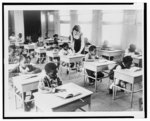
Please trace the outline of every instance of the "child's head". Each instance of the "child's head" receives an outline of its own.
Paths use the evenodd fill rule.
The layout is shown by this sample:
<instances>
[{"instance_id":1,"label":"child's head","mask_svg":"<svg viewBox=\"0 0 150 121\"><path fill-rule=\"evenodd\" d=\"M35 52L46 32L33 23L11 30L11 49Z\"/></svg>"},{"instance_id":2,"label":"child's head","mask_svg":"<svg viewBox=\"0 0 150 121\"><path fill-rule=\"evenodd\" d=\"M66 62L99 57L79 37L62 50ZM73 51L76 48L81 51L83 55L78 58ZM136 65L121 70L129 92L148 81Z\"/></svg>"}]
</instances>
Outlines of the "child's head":
<instances>
[{"instance_id":1,"label":"child's head","mask_svg":"<svg viewBox=\"0 0 150 121\"><path fill-rule=\"evenodd\" d=\"M92 55L96 55L96 46L92 45L89 47L89 53Z\"/></svg>"},{"instance_id":2,"label":"child's head","mask_svg":"<svg viewBox=\"0 0 150 121\"><path fill-rule=\"evenodd\" d=\"M133 44L130 44L129 49L130 52L135 52L136 48L137 47Z\"/></svg>"},{"instance_id":3,"label":"child's head","mask_svg":"<svg viewBox=\"0 0 150 121\"><path fill-rule=\"evenodd\" d=\"M108 40L104 40L103 46L104 45L106 45L107 47L108 43Z\"/></svg>"},{"instance_id":4,"label":"child's head","mask_svg":"<svg viewBox=\"0 0 150 121\"><path fill-rule=\"evenodd\" d=\"M126 67L129 68L131 67L133 59L131 56L126 56L123 58L123 62Z\"/></svg>"},{"instance_id":5,"label":"child's head","mask_svg":"<svg viewBox=\"0 0 150 121\"><path fill-rule=\"evenodd\" d=\"M11 36L15 36L15 32L13 32L12 31Z\"/></svg>"},{"instance_id":6,"label":"child's head","mask_svg":"<svg viewBox=\"0 0 150 121\"><path fill-rule=\"evenodd\" d=\"M58 39L58 34L54 34L53 37L54 39Z\"/></svg>"},{"instance_id":7,"label":"child's head","mask_svg":"<svg viewBox=\"0 0 150 121\"><path fill-rule=\"evenodd\" d=\"M19 33L18 36L20 38L22 38L22 33Z\"/></svg>"},{"instance_id":8,"label":"child's head","mask_svg":"<svg viewBox=\"0 0 150 121\"><path fill-rule=\"evenodd\" d=\"M21 67L25 67L30 64L31 59L28 55L27 57L21 56L19 60L20 65Z\"/></svg>"},{"instance_id":9,"label":"child's head","mask_svg":"<svg viewBox=\"0 0 150 121\"><path fill-rule=\"evenodd\" d=\"M66 50L68 50L69 47L68 43L64 43L63 45L63 49Z\"/></svg>"},{"instance_id":10,"label":"child's head","mask_svg":"<svg viewBox=\"0 0 150 121\"><path fill-rule=\"evenodd\" d=\"M45 71L48 76L53 79L56 79L57 77L57 67L55 63L51 62L49 64L48 62L45 66Z\"/></svg>"}]
</instances>

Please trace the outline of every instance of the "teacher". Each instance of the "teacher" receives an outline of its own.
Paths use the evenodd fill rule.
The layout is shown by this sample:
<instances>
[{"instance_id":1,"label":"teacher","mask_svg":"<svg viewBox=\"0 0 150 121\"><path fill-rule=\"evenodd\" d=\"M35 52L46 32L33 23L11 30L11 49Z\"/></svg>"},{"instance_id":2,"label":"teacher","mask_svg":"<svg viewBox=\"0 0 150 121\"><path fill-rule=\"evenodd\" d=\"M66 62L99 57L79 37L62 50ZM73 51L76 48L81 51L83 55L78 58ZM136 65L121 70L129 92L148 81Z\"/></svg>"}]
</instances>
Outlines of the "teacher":
<instances>
[{"instance_id":1,"label":"teacher","mask_svg":"<svg viewBox=\"0 0 150 121\"><path fill-rule=\"evenodd\" d=\"M71 36L71 45L74 53L79 54L84 54L84 49L85 45L83 37L83 34L81 33L81 29L79 25L75 25L72 29Z\"/></svg>"}]
</instances>

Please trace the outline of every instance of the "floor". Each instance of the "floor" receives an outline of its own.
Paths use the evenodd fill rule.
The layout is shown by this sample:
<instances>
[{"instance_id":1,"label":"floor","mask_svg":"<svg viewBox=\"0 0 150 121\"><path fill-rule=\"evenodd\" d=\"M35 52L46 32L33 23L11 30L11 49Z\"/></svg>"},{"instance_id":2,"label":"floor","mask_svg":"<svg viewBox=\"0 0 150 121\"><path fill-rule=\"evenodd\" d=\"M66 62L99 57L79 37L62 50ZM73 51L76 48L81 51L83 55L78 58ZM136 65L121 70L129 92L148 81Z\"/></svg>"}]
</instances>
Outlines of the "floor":
<instances>
[{"instance_id":1,"label":"floor","mask_svg":"<svg viewBox=\"0 0 150 121\"><path fill-rule=\"evenodd\" d=\"M99 91L95 92L94 91L94 86L89 86L88 83L84 86L84 78L82 74L84 72L77 73L74 71L70 72L69 76L68 74L67 76L65 69L61 69L63 70L62 74L60 74L63 82L63 84L71 82L76 83L76 84L85 88L94 92L93 94L92 96L91 105L91 110L94 111L139 111L139 98L142 97L142 92L139 92L134 94L133 102L133 108L130 108L130 94L122 92L119 92L118 95L121 96L121 97L115 100L112 100L112 95L108 93L108 91L107 87L109 79L107 78L103 79L102 82L98 82L98 90ZM9 104L10 102L9 108L10 106L10 111L14 111L18 112L23 111L22 107L21 102L18 101L18 107L16 110L15 106L14 97L12 92L12 88L13 87L9 86ZM42 69L43 69L45 64L37 64L35 65L39 67ZM30 111L35 111L35 106L32 107ZM135 89L142 85L136 84L135 87ZM84 106L83 109L88 110L88 106ZM81 110L75 110L78 112ZM32 62L35 63L35 61Z\"/></svg>"}]
</instances>

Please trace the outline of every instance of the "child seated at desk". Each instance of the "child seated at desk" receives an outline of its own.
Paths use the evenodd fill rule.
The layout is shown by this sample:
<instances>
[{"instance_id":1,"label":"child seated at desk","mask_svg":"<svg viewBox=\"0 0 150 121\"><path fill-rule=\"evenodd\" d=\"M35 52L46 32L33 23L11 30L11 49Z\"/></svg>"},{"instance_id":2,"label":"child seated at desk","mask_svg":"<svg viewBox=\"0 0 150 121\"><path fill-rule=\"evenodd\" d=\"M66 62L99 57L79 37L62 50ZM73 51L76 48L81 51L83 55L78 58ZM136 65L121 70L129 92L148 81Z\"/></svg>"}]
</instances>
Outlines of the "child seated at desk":
<instances>
[{"instance_id":1,"label":"child seated at desk","mask_svg":"<svg viewBox=\"0 0 150 121\"><path fill-rule=\"evenodd\" d=\"M101 50L111 50L113 48L109 47L109 41L105 40L104 41L104 42L102 46ZM106 58L108 61L109 57L107 56L102 55L102 57ZM110 60L113 60L114 57L112 56L111 55Z\"/></svg>"},{"instance_id":2,"label":"child seated at desk","mask_svg":"<svg viewBox=\"0 0 150 121\"><path fill-rule=\"evenodd\" d=\"M63 56L72 55L73 53L72 49L70 48L69 47L68 43L65 43L61 46L63 47L59 52L59 56ZM64 62L62 62L62 65L65 66L67 65L69 68L69 64L67 64ZM74 65L74 63L70 63L70 64L71 69ZM68 75L68 70L67 73Z\"/></svg>"},{"instance_id":3,"label":"child seated at desk","mask_svg":"<svg viewBox=\"0 0 150 121\"><path fill-rule=\"evenodd\" d=\"M43 64L46 59L46 53L40 53L40 58L37 59L37 63L38 65L40 60L41 64L42 62ZM40 36L39 36L37 44L37 47L43 47L44 49L45 45L43 38Z\"/></svg>"},{"instance_id":4,"label":"child seated at desk","mask_svg":"<svg viewBox=\"0 0 150 121\"><path fill-rule=\"evenodd\" d=\"M131 56L126 56L122 59L124 60L121 62L112 69L112 70L116 69L114 70L128 69L131 67L132 63L133 60ZM126 88L126 83L123 82L123 81L116 79L115 83L117 83L115 84L123 88ZM114 82L110 85L109 90L109 94L112 94L112 89L114 85ZM110 77L111 80L114 80L114 72L113 72Z\"/></svg>"},{"instance_id":5,"label":"child seated at desk","mask_svg":"<svg viewBox=\"0 0 150 121\"><path fill-rule=\"evenodd\" d=\"M42 70L30 64L31 60L31 59L28 55L27 57L21 56L19 60L19 65L10 71L10 74L14 75L13 74L15 75L20 73L23 74L34 74L42 72L40 71Z\"/></svg>"},{"instance_id":6,"label":"child seated at desk","mask_svg":"<svg viewBox=\"0 0 150 121\"><path fill-rule=\"evenodd\" d=\"M30 64L31 59L29 58L31 57L27 57L21 56L19 61L19 65L10 71L9 74L10 77L19 75L20 74L34 74L42 72L40 71L42 70ZM30 110L31 106L31 102L27 103L25 103L25 110L28 111ZM38 90L32 90L31 92L30 99L33 99L33 97L32 93ZM24 92L24 96L26 100L27 95L26 97L26 92ZM20 93L19 90L16 89L16 92Z\"/></svg>"},{"instance_id":7,"label":"child seated at desk","mask_svg":"<svg viewBox=\"0 0 150 121\"><path fill-rule=\"evenodd\" d=\"M136 49L136 46L134 44L130 44L128 49L125 50L125 56L127 56L138 55L139 54Z\"/></svg>"},{"instance_id":8,"label":"child seated at desk","mask_svg":"<svg viewBox=\"0 0 150 121\"><path fill-rule=\"evenodd\" d=\"M96 59L100 59L99 58L96 54L96 46L92 45L89 47L89 52L87 53L85 57L85 61L90 62L92 62L96 60ZM93 71L86 69L88 76L91 76L91 77L89 77L89 84L92 85L94 84L95 80L96 79L92 79L95 78L95 73ZM97 74L97 78L101 78L105 76L104 75L102 72L98 72ZM94 78L92 78L91 78L92 76Z\"/></svg>"},{"instance_id":9,"label":"child seated at desk","mask_svg":"<svg viewBox=\"0 0 150 121\"><path fill-rule=\"evenodd\" d=\"M15 49L13 49L10 45L9 50L9 64L14 64L19 62L19 56L16 55L16 53Z\"/></svg>"},{"instance_id":10,"label":"child seated at desk","mask_svg":"<svg viewBox=\"0 0 150 121\"><path fill-rule=\"evenodd\" d=\"M55 53L59 54L59 47L57 42L54 42L51 48L50 47L50 51L53 53ZM57 57L53 57L55 58L49 57L50 61L52 61L56 63L58 68L59 68L60 62L60 57L59 56Z\"/></svg>"},{"instance_id":11,"label":"child seated at desk","mask_svg":"<svg viewBox=\"0 0 150 121\"><path fill-rule=\"evenodd\" d=\"M45 68L45 72L44 75L42 75L41 79L40 79L38 87L38 91L42 93L53 93L57 92L56 89L56 87L62 85L62 82L57 75L57 67L55 63L51 62L46 64L44 70Z\"/></svg>"}]
</instances>

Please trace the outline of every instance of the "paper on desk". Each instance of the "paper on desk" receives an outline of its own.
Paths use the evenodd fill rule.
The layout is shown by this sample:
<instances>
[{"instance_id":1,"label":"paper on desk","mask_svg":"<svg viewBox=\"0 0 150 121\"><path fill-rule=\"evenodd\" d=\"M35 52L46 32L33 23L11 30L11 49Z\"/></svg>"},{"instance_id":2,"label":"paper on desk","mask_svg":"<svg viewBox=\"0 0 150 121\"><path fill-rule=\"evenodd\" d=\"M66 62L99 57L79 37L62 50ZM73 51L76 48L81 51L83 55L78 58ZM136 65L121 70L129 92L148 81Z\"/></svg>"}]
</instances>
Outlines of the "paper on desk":
<instances>
[{"instance_id":1,"label":"paper on desk","mask_svg":"<svg viewBox=\"0 0 150 121\"><path fill-rule=\"evenodd\" d=\"M138 67L133 67L129 69L125 69L130 72L135 72L143 70L142 69Z\"/></svg>"}]
</instances>

